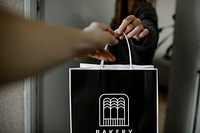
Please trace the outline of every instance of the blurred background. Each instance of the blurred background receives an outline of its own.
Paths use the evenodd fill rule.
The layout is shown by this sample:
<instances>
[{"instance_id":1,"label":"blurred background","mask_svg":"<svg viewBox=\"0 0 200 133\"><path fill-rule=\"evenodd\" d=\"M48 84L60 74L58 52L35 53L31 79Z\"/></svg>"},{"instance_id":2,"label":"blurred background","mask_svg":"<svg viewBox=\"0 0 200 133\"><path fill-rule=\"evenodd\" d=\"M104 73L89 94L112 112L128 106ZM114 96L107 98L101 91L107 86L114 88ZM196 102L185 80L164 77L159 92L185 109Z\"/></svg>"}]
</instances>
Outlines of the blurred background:
<instances>
[{"instance_id":1,"label":"blurred background","mask_svg":"<svg viewBox=\"0 0 200 133\"><path fill-rule=\"evenodd\" d=\"M199 65L200 21L200 15L198 15L200 3L198 0L191 0L190 2L186 0L157 0L155 7L157 11L160 31L160 36L153 63L159 70L159 133L196 133L200 132L199 105L199 75L197 72L199 69ZM0 133L35 133L55 133L53 132L64 133L69 132L69 111L68 88L68 68L78 66L79 62L72 60L37 76L28 78L24 80L0 88ZM79 28L83 28L93 21L97 21L105 23L109 25L114 14L114 6L115 0L86 0L82 1L78 0L0 0L0 5L15 11L28 19L35 19L62 26L69 26Z\"/></svg>"}]
</instances>

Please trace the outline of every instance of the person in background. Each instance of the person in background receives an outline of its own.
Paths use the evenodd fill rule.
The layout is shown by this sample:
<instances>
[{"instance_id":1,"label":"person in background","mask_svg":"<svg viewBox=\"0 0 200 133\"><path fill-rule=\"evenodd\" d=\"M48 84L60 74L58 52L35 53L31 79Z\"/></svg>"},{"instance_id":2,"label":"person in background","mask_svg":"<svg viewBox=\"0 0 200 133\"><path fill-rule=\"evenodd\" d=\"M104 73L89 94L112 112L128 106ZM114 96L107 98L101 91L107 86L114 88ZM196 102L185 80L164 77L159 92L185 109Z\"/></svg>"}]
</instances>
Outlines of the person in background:
<instances>
[{"instance_id":1,"label":"person in background","mask_svg":"<svg viewBox=\"0 0 200 133\"><path fill-rule=\"evenodd\" d=\"M154 0L116 0L115 11L115 15L110 25L112 29L115 29L116 37L119 37L119 44L115 46L109 48L109 50L116 58L116 60L111 63L120 64L125 64L129 63L128 49L127 48L126 40L124 39L123 32L126 34L129 39L132 55L132 62L135 64L151 64L157 44L158 40L158 24L157 15L155 10L153 6L155 2Z\"/></svg>"},{"instance_id":2,"label":"person in background","mask_svg":"<svg viewBox=\"0 0 200 133\"><path fill-rule=\"evenodd\" d=\"M79 58L88 55L91 57L99 59L99 60L114 61L115 57L111 54L103 49L106 44L113 45L119 42L115 37L114 31L107 25L95 22L92 23L87 27L83 30L71 28L64 27L60 27L46 24L41 22L29 20L25 20L25 19L0 7L0 62L0 85L16 80L24 78L38 73L58 64L66 61L74 57Z\"/></svg>"}]
</instances>

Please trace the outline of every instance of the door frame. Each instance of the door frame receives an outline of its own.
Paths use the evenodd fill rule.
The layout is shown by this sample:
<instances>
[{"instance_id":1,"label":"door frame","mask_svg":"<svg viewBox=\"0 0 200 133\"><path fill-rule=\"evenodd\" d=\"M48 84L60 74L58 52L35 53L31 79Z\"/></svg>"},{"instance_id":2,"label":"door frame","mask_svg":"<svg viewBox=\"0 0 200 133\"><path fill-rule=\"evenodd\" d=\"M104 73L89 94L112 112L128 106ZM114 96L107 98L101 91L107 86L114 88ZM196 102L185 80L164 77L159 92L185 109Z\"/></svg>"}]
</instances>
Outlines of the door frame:
<instances>
[{"instance_id":1,"label":"door frame","mask_svg":"<svg viewBox=\"0 0 200 133\"><path fill-rule=\"evenodd\" d=\"M37 111L38 107L37 100L38 76L32 76L34 77L29 77L24 80L24 133L36 133L37 131ZM28 20L28 19L32 19L37 20L38 16L39 9L38 7L40 0L24 0L24 18Z\"/></svg>"}]
</instances>

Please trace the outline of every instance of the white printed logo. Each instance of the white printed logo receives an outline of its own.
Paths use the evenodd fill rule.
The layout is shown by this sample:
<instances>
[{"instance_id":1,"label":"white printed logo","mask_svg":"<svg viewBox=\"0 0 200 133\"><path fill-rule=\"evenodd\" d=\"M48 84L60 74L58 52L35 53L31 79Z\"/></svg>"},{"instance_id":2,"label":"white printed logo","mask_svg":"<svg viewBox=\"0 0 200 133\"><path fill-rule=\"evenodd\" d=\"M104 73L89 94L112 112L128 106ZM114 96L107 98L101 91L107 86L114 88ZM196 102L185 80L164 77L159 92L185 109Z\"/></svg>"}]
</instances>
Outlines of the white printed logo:
<instances>
[{"instance_id":1,"label":"white printed logo","mask_svg":"<svg viewBox=\"0 0 200 133\"><path fill-rule=\"evenodd\" d=\"M120 93L114 93L110 94L102 94L99 98L99 126L111 127L114 126L129 126L129 98L126 94Z\"/></svg>"}]
</instances>

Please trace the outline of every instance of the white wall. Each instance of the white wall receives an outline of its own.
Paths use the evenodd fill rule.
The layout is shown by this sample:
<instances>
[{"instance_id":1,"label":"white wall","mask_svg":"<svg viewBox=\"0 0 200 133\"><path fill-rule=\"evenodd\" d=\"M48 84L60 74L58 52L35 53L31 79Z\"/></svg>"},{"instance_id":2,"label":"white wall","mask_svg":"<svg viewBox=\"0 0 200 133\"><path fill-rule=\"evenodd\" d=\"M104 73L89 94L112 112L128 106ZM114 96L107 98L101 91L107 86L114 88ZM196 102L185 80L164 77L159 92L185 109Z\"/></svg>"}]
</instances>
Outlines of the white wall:
<instances>
[{"instance_id":1,"label":"white wall","mask_svg":"<svg viewBox=\"0 0 200 133\"><path fill-rule=\"evenodd\" d=\"M52 23L60 25L82 28L86 26L93 21L103 22L104 23L109 24L113 16L114 12L114 4L115 0L100 0L102 1L96 0L86 0L82 1L78 0L44 0L43 4L42 5L42 15L41 17L46 21L50 23Z\"/></svg>"}]
</instances>

